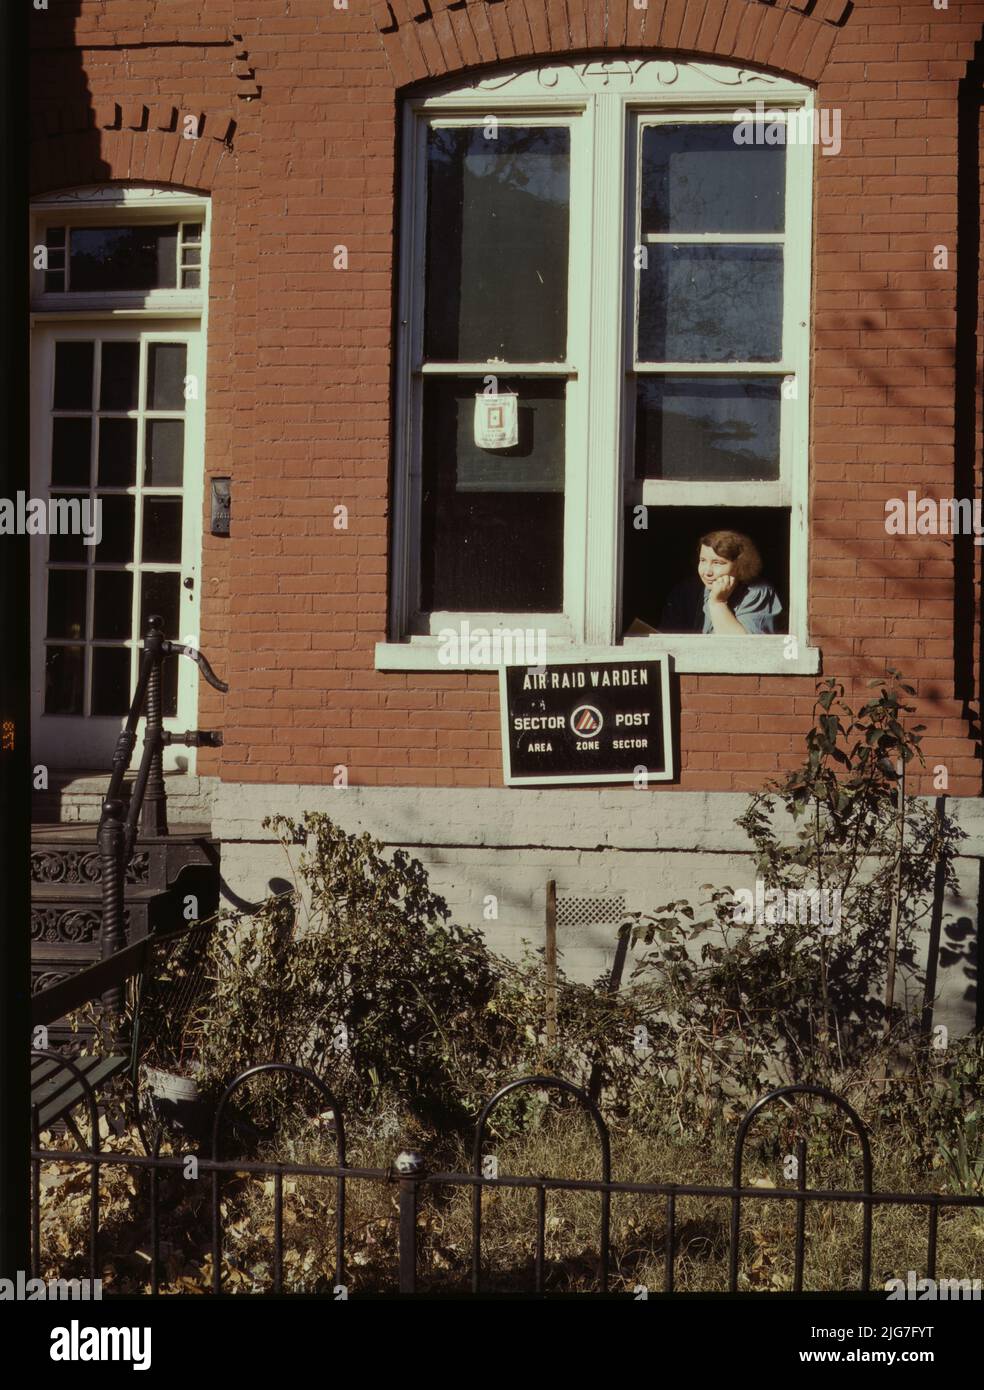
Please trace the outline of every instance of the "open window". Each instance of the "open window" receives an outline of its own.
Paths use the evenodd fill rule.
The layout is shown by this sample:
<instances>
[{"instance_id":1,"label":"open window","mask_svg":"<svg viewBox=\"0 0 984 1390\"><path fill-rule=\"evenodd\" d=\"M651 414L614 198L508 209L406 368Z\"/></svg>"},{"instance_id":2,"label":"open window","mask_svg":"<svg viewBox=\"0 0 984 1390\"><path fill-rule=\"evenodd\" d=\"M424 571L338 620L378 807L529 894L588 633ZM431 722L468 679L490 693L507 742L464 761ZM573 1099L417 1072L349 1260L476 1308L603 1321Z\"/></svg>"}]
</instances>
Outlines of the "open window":
<instances>
[{"instance_id":1,"label":"open window","mask_svg":"<svg viewBox=\"0 0 984 1390\"><path fill-rule=\"evenodd\" d=\"M806 633L810 232L813 144L802 137L813 99L807 87L721 65L620 60L509 72L408 101L405 107L389 640L376 648L380 668L440 668L438 635L463 622L492 629L541 628L556 659L603 651L672 652L679 670L804 672L818 667ZM627 636L634 619L658 628L668 592L695 574L700 535L720 529L741 530L754 540L783 611L772 635L742 637L666 631L643 637ZM512 429L491 439L480 427L485 401Z\"/></svg>"}]
</instances>

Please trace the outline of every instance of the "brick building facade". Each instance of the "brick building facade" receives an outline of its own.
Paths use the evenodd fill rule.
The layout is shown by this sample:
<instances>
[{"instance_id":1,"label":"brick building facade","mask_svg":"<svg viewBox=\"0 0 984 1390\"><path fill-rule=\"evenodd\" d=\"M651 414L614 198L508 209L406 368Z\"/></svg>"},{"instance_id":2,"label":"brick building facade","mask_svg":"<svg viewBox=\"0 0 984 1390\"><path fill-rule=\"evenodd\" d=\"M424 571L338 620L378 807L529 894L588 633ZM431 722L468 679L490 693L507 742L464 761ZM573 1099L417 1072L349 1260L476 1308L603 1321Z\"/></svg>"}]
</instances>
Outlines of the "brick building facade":
<instances>
[{"instance_id":1,"label":"brick building facade","mask_svg":"<svg viewBox=\"0 0 984 1390\"><path fill-rule=\"evenodd\" d=\"M927 762L915 790L952 796L970 832L953 922L977 923L981 859L980 552L971 535L889 534L884 523L889 499L980 497L980 46L984 5L812 0L312 0L51 1L33 21L32 179L38 244L78 213L82 228L126 220L125 188L146 224L169 189L180 234L177 277L142 302L72 304L70 282L37 286L34 327L53 353L65 324L120 325L201 354L200 395L186 400L184 482L185 538L161 573L186 580L173 611L231 685L225 698L205 688L178 723L223 728L225 744L171 777L222 840L226 886L238 898L256 898L283 864L259 823L270 812L321 808L421 854L460 917L478 921L487 894L499 895L498 940L511 949L541 921L545 878L596 903L570 937L571 973L593 973L610 944L604 901L620 909L744 872L733 818L742 796L798 759L818 671L844 679L856 703L869 679L894 664L917 686ZM420 538L437 536L413 425L418 376L427 430L441 438L440 391L416 357L413 315L437 313L417 286L411 245L426 241L425 181L409 130L442 118L515 122L520 114L572 130L569 219L573 265L568 316L581 358L539 373L540 419L567 383L567 521L541 496L495 515L518 545L507 565L554 564L530 539L564 526L563 597L550 604L549 661L645 652L626 637L632 505L656 506L655 551L678 529L760 515L788 615L788 632L774 637L659 639L678 669L677 776L640 793L634 787L538 789L504 787L497 674L439 662L426 612L452 610L439 596L469 582L450 537L445 570L420 561ZM786 223L748 256L768 296L770 245L784 244L783 345L745 353L774 372L755 397L781 411L782 461L748 488L737 472L682 494L679 483L620 467L630 415L619 402L629 362L621 327L604 307L632 278L632 238L597 209L632 201L616 122L712 117L760 102L837 114L839 147L798 149L787 168ZM64 805L84 805L85 773L107 764L99 734L77 740L73 729L112 705L104 636L89 630L89 693L47 725L39 676L35 759L70 774ZM231 534L210 535L211 479L231 480ZM974 1001L963 976L948 985L951 1008L968 1021ZM147 538L176 498L148 492ZM66 637L40 623L37 660ZM471 542L468 510L444 518ZM432 359L472 360L437 346ZM161 427L160 478L170 479ZM154 427L150 395L137 408Z\"/></svg>"}]
</instances>

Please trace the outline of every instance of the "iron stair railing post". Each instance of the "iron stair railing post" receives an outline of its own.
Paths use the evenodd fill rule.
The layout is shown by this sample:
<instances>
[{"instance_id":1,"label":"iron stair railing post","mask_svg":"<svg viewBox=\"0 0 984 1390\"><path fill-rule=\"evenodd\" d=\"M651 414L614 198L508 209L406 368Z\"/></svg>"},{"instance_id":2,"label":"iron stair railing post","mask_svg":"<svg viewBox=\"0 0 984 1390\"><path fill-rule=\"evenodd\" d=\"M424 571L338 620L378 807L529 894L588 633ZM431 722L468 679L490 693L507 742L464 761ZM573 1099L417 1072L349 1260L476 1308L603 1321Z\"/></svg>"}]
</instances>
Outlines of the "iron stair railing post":
<instances>
[{"instance_id":1,"label":"iron stair railing post","mask_svg":"<svg viewBox=\"0 0 984 1390\"><path fill-rule=\"evenodd\" d=\"M104 961L125 946L125 916L124 895L126 864L124 848L123 802L117 798L107 798L103 805L97 841L101 875L102 911L100 938L100 956ZM102 996L102 1028L105 1044L110 1050L115 1046L123 1011L123 985L115 985Z\"/></svg>"},{"instance_id":2,"label":"iron stair railing post","mask_svg":"<svg viewBox=\"0 0 984 1390\"><path fill-rule=\"evenodd\" d=\"M166 792L163 773L163 709L162 670L165 641L163 631L163 619L158 615L148 617L148 630L145 640L145 648L151 652L153 658L146 691L146 738L152 749L143 805L140 811L140 829L143 836L167 836Z\"/></svg>"},{"instance_id":3,"label":"iron stair railing post","mask_svg":"<svg viewBox=\"0 0 984 1390\"><path fill-rule=\"evenodd\" d=\"M149 836L167 836L166 793L163 772L163 748L172 738L163 728L162 664L167 655L186 655L195 661L204 679L223 694L229 686L216 676L206 658L195 649L165 640L162 617L150 615L135 692L113 755L113 767L107 796L103 804L97 834L102 886L101 958L106 959L125 945L125 873L133 855L139 821L142 834ZM108 1046L117 1043L123 1011L123 986L111 988L103 997L102 1030ZM125 818L121 792L135 744L137 724L146 713L144 744L140 765ZM190 746L221 746L221 734L190 730L181 740Z\"/></svg>"},{"instance_id":4,"label":"iron stair railing post","mask_svg":"<svg viewBox=\"0 0 984 1390\"><path fill-rule=\"evenodd\" d=\"M136 730L141 714L154 659L153 649L146 648L142 652L137 684L124 727L119 734L112 761L112 772L105 802L121 799L124 778L129 767L136 741ZM105 814L104 810L100 820L100 827Z\"/></svg>"}]
</instances>

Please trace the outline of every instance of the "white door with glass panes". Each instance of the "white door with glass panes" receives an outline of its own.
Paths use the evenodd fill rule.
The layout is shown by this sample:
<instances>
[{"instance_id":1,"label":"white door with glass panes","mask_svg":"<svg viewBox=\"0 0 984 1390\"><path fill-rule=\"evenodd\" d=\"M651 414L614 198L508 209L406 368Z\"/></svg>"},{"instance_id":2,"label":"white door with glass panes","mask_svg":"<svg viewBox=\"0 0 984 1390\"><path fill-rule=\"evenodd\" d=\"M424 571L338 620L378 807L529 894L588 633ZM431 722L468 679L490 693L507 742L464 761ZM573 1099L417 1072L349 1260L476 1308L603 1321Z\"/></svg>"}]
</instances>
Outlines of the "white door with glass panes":
<instances>
[{"instance_id":1,"label":"white door with glass panes","mask_svg":"<svg viewBox=\"0 0 984 1390\"><path fill-rule=\"evenodd\" d=\"M94 320L36 324L33 334L32 496L47 499L62 497L98 502L101 512L101 538L91 545L80 535L39 536L33 544L33 690L35 760L54 767L109 771L113 750L132 697L148 615L160 614L167 636L197 644L202 475L201 335L197 321L171 319L128 321ZM175 656L163 667L163 702L166 727L183 730L196 724L198 673L192 663ZM165 767L188 767L188 749L165 749Z\"/></svg>"}]
</instances>

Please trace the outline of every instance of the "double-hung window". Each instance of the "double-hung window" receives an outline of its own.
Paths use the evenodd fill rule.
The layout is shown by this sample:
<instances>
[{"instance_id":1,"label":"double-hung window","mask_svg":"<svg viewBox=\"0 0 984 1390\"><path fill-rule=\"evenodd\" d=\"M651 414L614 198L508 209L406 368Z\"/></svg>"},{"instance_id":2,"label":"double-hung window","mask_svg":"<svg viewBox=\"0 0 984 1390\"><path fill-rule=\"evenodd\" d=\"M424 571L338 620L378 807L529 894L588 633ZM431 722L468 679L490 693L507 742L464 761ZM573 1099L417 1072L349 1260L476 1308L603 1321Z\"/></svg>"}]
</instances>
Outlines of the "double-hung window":
<instances>
[{"instance_id":1,"label":"double-hung window","mask_svg":"<svg viewBox=\"0 0 984 1390\"><path fill-rule=\"evenodd\" d=\"M808 395L812 96L801 85L721 65L628 59L509 71L406 102L404 128L389 640L376 646L379 668L442 668L440 634L457 627L542 630L551 657L669 651L681 670L799 672L816 669L817 654L807 646ZM661 619L670 593L694 576L700 535L725 528L752 536L782 607L774 635L673 634ZM489 436L490 418L505 429Z\"/></svg>"}]
</instances>

